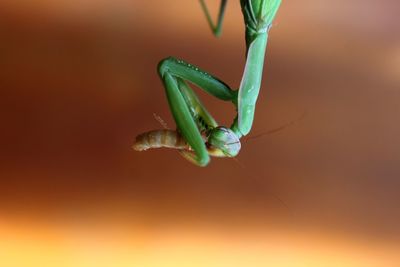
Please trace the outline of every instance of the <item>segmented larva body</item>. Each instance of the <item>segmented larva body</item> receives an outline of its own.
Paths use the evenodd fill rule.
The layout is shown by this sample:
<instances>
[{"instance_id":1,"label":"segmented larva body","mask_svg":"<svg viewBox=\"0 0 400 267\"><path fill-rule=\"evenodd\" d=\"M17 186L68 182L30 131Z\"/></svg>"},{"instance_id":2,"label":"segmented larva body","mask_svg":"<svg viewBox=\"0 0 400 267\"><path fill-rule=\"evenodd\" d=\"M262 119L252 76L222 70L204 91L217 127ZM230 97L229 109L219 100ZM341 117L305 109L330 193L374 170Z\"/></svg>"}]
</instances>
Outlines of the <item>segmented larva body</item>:
<instances>
[{"instance_id":1,"label":"segmented larva body","mask_svg":"<svg viewBox=\"0 0 400 267\"><path fill-rule=\"evenodd\" d=\"M135 144L133 145L133 149L137 151L143 151L148 149L157 148L168 148L179 149L190 150L189 146L185 140L178 132L173 130L164 129L162 130L155 130L144 133L137 136Z\"/></svg>"}]
</instances>

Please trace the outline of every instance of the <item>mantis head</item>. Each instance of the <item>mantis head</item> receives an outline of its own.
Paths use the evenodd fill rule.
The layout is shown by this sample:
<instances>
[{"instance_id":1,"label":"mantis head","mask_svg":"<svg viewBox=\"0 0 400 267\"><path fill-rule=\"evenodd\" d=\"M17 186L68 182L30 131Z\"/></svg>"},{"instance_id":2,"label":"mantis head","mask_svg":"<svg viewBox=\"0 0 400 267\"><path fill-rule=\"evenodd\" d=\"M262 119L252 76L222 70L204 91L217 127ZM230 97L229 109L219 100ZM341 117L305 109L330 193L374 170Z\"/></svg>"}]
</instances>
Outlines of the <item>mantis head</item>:
<instances>
[{"instance_id":1,"label":"mantis head","mask_svg":"<svg viewBox=\"0 0 400 267\"><path fill-rule=\"evenodd\" d=\"M238 136L230 129L225 127L220 126L211 130L208 140L208 144L210 145L212 149L216 149L220 152L218 156L235 157L239 152L241 148L241 144Z\"/></svg>"}]
</instances>

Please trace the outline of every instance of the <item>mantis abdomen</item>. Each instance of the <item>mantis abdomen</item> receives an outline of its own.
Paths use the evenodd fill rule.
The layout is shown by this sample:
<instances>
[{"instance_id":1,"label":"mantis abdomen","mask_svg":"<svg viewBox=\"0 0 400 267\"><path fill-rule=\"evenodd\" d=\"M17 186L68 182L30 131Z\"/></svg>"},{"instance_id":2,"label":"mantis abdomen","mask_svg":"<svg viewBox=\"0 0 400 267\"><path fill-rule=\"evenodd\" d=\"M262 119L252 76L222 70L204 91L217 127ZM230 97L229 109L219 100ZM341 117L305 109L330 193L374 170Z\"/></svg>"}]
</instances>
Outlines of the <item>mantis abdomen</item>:
<instances>
[{"instance_id":1,"label":"mantis abdomen","mask_svg":"<svg viewBox=\"0 0 400 267\"><path fill-rule=\"evenodd\" d=\"M184 138L176 131L167 129L161 130L155 130L144 133L137 136L135 143L132 148L137 151L143 151L148 149L157 148L168 148L190 150L189 146Z\"/></svg>"}]
</instances>

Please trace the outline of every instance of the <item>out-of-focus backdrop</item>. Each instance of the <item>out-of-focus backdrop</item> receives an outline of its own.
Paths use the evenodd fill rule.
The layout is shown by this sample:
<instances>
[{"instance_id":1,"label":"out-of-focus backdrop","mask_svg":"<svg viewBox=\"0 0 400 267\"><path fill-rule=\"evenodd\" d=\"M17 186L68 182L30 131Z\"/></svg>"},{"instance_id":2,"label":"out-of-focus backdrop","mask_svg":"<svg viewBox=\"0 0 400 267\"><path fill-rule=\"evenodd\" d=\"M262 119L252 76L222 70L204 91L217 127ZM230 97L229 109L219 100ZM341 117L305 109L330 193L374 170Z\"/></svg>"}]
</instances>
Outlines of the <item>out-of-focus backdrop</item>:
<instances>
[{"instance_id":1,"label":"out-of-focus backdrop","mask_svg":"<svg viewBox=\"0 0 400 267\"><path fill-rule=\"evenodd\" d=\"M171 128L175 127L168 108L164 91L156 72L157 61L170 55L182 58L214 74L235 88L239 85L244 64L244 31L239 1L229 1L222 37L218 39L212 36L198 1L134 0L95 1L91 0L3 0L0 4L0 116L1 120L0 143L0 267L35 266L282 266L399 266L400 232L400 18L400 2L396 0L318 0L284 1L270 33L263 83L251 137L290 123L282 130L253 139L243 139L242 150L237 159L214 159L206 169L193 166L172 150L157 150L139 153L130 150L136 135L147 130L161 128L153 113L165 120ZM203 101L222 124L230 125L235 113L231 105L213 99L200 92ZM211 12L217 13L219 1L209 0Z\"/></svg>"}]
</instances>

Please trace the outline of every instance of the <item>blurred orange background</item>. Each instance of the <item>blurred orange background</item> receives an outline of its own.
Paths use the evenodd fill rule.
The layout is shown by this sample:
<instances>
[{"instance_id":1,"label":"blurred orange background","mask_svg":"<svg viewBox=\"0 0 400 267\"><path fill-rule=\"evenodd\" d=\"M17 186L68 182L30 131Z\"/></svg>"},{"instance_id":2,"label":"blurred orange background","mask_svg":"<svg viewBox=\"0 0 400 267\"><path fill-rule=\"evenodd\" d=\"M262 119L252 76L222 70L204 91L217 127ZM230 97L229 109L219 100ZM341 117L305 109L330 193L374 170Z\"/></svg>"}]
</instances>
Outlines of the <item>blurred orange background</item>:
<instances>
[{"instance_id":1,"label":"blurred orange background","mask_svg":"<svg viewBox=\"0 0 400 267\"><path fill-rule=\"evenodd\" d=\"M373 266L400 266L400 125L397 121L400 110L400 2L396 0L369 0L335 1L319 0L283 1L270 35L261 94L258 103L251 137L296 120L278 132L253 139L243 139L241 152L237 159L214 159L206 169L193 166L172 150L157 150L139 153L131 150L136 134L161 127L153 116L154 112L174 128L163 88L156 72L157 62L168 55L179 57L215 74L234 88L238 87L244 66L244 31L239 1L229 1L222 37L218 39L212 36L198 1L72 0L3 0L0 4L0 84L1 94L0 117L2 122L0 164L0 267L37 266ZM232 106L198 93L221 124L230 125L235 113ZM211 12L217 13L219 1L209 0Z\"/></svg>"}]
</instances>

